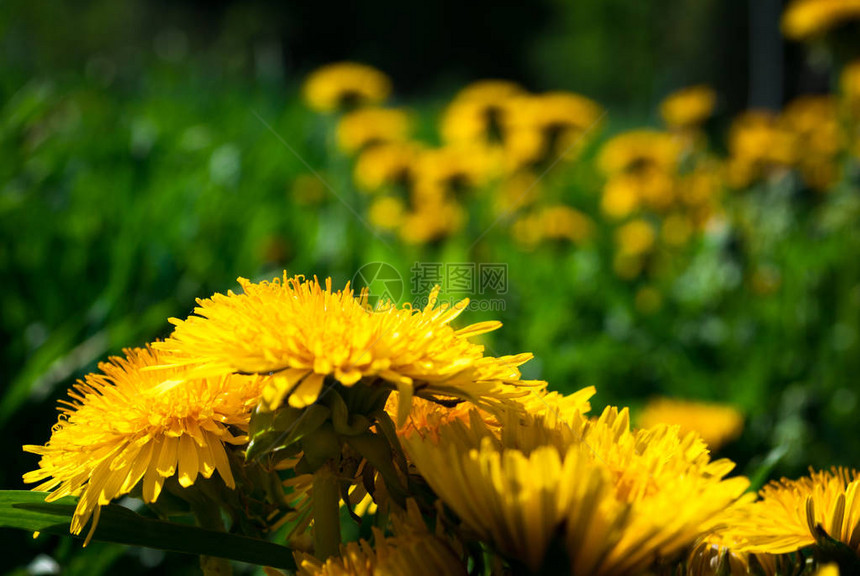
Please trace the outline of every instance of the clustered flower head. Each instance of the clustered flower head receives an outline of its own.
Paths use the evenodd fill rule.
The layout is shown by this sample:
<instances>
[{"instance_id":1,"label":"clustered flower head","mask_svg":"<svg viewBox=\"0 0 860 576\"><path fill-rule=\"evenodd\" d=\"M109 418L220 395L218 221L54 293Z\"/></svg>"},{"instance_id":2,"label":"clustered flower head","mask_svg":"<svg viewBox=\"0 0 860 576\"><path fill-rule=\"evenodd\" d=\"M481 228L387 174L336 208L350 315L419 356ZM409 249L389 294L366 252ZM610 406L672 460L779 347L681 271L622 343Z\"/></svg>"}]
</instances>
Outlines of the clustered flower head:
<instances>
[{"instance_id":1,"label":"clustered flower head","mask_svg":"<svg viewBox=\"0 0 860 576\"><path fill-rule=\"evenodd\" d=\"M517 367L530 358L528 354L496 358L484 356L484 348L468 339L499 328L499 322L484 322L456 330L449 325L463 310L469 301L436 307L439 289L432 291L425 309L397 308L389 303L371 310L364 293L356 296L350 288L334 292L329 279L323 288L318 281L284 275L282 279L257 284L239 278L244 293L221 295L199 301L194 314L185 320L173 319L176 329L168 339L153 346L167 354L166 364L192 367L194 374L254 374L263 376L262 406L273 411L286 400L295 408L303 408L317 401L327 377L349 388L362 380L397 389L404 397L404 413L408 408L412 395L444 395L480 403L495 396L508 383L513 389L533 383L521 381Z\"/></svg>"},{"instance_id":2,"label":"clustered flower head","mask_svg":"<svg viewBox=\"0 0 860 576\"><path fill-rule=\"evenodd\" d=\"M101 373L89 375L69 392L71 401L63 401L60 417L46 446L27 445L24 449L41 457L38 469L23 476L26 482L41 482L34 490L51 491L49 502L68 495L80 496L71 526L72 533L79 534L95 512L94 530L101 507L139 487L144 501L151 504L157 501L166 482L175 481L184 489L203 478L209 479L216 471L227 488L236 486L229 455L230 447L246 444L250 415L260 396L260 380L255 377L223 374L215 377L193 377L184 368L164 368L159 352L148 348L125 350L125 358L115 357L100 365Z\"/></svg>"}]
</instances>

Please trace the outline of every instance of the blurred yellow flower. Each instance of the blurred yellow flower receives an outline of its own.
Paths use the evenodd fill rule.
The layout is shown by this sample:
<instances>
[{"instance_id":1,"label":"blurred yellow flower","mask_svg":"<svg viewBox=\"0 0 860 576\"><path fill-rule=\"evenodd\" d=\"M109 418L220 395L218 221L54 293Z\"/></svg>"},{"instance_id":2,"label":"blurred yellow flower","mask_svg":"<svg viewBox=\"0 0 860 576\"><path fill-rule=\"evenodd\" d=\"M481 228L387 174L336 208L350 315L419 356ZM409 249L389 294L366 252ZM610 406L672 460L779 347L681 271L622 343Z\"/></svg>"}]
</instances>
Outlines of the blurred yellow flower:
<instances>
[{"instance_id":1,"label":"blurred yellow flower","mask_svg":"<svg viewBox=\"0 0 860 576\"><path fill-rule=\"evenodd\" d=\"M655 244L656 236L654 228L647 220L637 219L629 222L616 229L615 236L619 254L626 256L639 256L647 253L651 251Z\"/></svg>"},{"instance_id":2,"label":"blurred yellow flower","mask_svg":"<svg viewBox=\"0 0 860 576\"><path fill-rule=\"evenodd\" d=\"M400 198L391 196L384 196L374 199L368 210L368 217L371 224L379 229L391 231L399 228L402 224L406 209L403 202Z\"/></svg>"},{"instance_id":3,"label":"blurred yellow flower","mask_svg":"<svg viewBox=\"0 0 860 576\"><path fill-rule=\"evenodd\" d=\"M404 242L411 244L422 244L450 236L460 230L464 224L466 215L463 209L458 203L447 198L442 194L428 193L428 188L420 188L413 196L414 209L406 214L400 229L400 235Z\"/></svg>"},{"instance_id":4,"label":"blurred yellow flower","mask_svg":"<svg viewBox=\"0 0 860 576\"><path fill-rule=\"evenodd\" d=\"M844 147L844 140L841 130L838 111L838 103L833 96L802 96L789 103L784 109L782 118L788 128L796 135L798 144L803 148L802 157L809 153L825 156L833 156L839 153Z\"/></svg>"},{"instance_id":5,"label":"blurred yellow flower","mask_svg":"<svg viewBox=\"0 0 860 576\"><path fill-rule=\"evenodd\" d=\"M713 114L716 103L716 94L709 86L699 85L682 89L671 94L664 99L660 106L660 113L667 126L680 129L693 128L699 126Z\"/></svg>"},{"instance_id":6,"label":"blurred yellow flower","mask_svg":"<svg viewBox=\"0 0 860 576\"><path fill-rule=\"evenodd\" d=\"M46 499L52 501L68 495L80 495L70 527L71 533L80 534L89 519L94 518L87 541L95 530L101 507L130 492L142 483L142 497L146 503L156 503L166 479L176 476L180 486L188 488L200 478L210 478L216 470L226 486L232 489L235 483L225 444L244 444L251 411L259 399L260 379L241 376L223 375L211 378L189 378L185 368L155 369L164 359L160 353L147 348L125 350L125 358L114 357L98 366L102 374L90 374L69 392L72 401L63 401L60 418L45 446L24 445L24 450L40 455L39 469L23 475L25 483L41 482L34 490L53 491Z\"/></svg>"},{"instance_id":7,"label":"blurred yellow flower","mask_svg":"<svg viewBox=\"0 0 860 576\"><path fill-rule=\"evenodd\" d=\"M400 187L408 190L415 182L416 178L417 164L422 148L420 144L412 142L393 142L378 145L366 150L359 156L354 168L354 181L359 189L366 192L375 192L390 187Z\"/></svg>"},{"instance_id":8,"label":"blurred yellow flower","mask_svg":"<svg viewBox=\"0 0 860 576\"><path fill-rule=\"evenodd\" d=\"M566 240L577 244L581 244L590 238L593 233L594 226L590 218L578 210L562 205L552 205L544 208L540 214L544 237L550 239Z\"/></svg>"},{"instance_id":9,"label":"blurred yellow flower","mask_svg":"<svg viewBox=\"0 0 860 576\"><path fill-rule=\"evenodd\" d=\"M350 155L375 144L408 140L411 129L411 120L409 115L406 111L398 109L372 108L362 108L346 114L338 123L336 135L339 148Z\"/></svg>"},{"instance_id":10,"label":"blurred yellow flower","mask_svg":"<svg viewBox=\"0 0 860 576\"><path fill-rule=\"evenodd\" d=\"M831 471L810 471L810 475L797 480L783 479L769 483L759 493L761 499L752 506L747 522L741 524L732 531L742 543L740 550L756 553L781 554L792 552L806 546L815 544L818 539L816 531L820 530L828 536L846 545L856 554L860 554L860 471L834 467Z\"/></svg>"},{"instance_id":11,"label":"blurred yellow flower","mask_svg":"<svg viewBox=\"0 0 860 576\"><path fill-rule=\"evenodd\" d=\"M440 131L444 141L450 143L464 143L491 146L500 144L504 140L503 127L506 123L508 104L512 98L525 95L525 91L515 83L501 80L485 80L473 83L459 92L446 109L441 118Z\"/></svg>"},{"instance_id":12,"label":"blurred yellow flower","mask_svg":"<svg viewBox=\"0 0 860 576\"><path fill-rule=\"evenodd\" d=\"M638 421L641 427L651 427L659 424L678 425L682 434L694 432L701 436L712 450L717 450L728 442L739 436L742 431L744 423L743 415L735 408L729 405L665 398L657 398L648 402L640 414Z\"/></svg>"},{"instance_id":13,"label":"blurred yellow flower","mask_svg":"<svg viewBox=\"0 0 860 576\"><path fill-rule=\"evenodd\" d=\"M550 92L539 95L522 97L512 100L509 104L505 127L505 145L507 169L512 171L559 159L574 159L588 142L588 138L594 134L604 113L602 108L595 102L578 94L566 92Z\"/></svg>"},{"instance_id":14,"label":"blurred yellow flower","mask_svg":"<svg viewBox=\"0 0 860 576\"><path fill-rule=\"evenodd\" d=\"M786 37L796 40L807 40L815 36L821 35L843 24L860 19L860 0L793 0L784 11L781 25L783 33Z\"/></svg>"},{"instance_id":15,"label":"blurred yellow flower","mask_svg":"<svg viewBox=\"0 0 860 576\"><path fill-rule=\"evenodd\" d=\"M563 205L551 205L542 208L534 213L523 216L514 222L513 232L514 238L522 245L527 248L532 248L542 241L547 240L557 240L571 242L580 246L593 236L594 225L589 217L577 210Z\"/></svg>"},{"instance_id":16,"label":"blurred yellow flower","mask_svg":"<svg viewBox=\"0 0 860 576\"><path fill-rule=\"evenodd\" d=\"M822 191L829 189L839 177L837 157L847 145L839 117L838 103L833 96L802 96L789 103L783 112L782 122L794 135L797 143L798 165L805 182L812 188Z\"/></svg>"},{"instance_id":17,"label":"blurred yellow flower","mask_svg":"<svg viewBox=\"0 0 860 576\"><path fill-rule=\"evenodd\" d=\"M638 209L640 205L639 180L635 174L620 173L610 178L606 183L603 189L601 199L601 211L607 216L614 219L624 219Z\"/></svg>"},{"instance_id":18,"label":"blurred yellow flower","mask_svg":"<svg viewBox=\"0 0 860 576\"><path fill-rule=\"evenodd\" d=\"M676 182L677 194L680 201L689 207L700 207L718 200L723 185L721 171L723 167L716 160L710 159L703 162L690 172L681 176Z\"/></svg>"},{"instance_id":19,"label":"blurred yellow flower","mask_svg":"<svg viewBox=\"0 0 860 576\"><path fill-rule=\"evenodd\" d=\"M302 88L304 99L312 109L322 112L331 112L364 105L382 103L391 92L391 83L387 76L373 67L353 62L341 62L327 65L316 70L308 76Z\"/></svg>"},{"instance_id":20,"label":"blurred yellow flower","mask_svg":"<svg viewBox=\"0 0 860 576\"><path fill-rule=\"evenodd\" d=\"M440 186L449 191L456 192L479 187L486 183L489 179L497 173L501 163L500 155L489 148L472 145L450 145L444 147L424 150L417 159L416 172L416 178L422 180L428 184Z\"/></svg>"},{"instance_id":21,"label":"blurred yellow flower","mask_svg":"<svg viewBox=\"0 0 860 576\"><path fill-rule=\"evenodd\" d=\"M643 204L654 211L663 212L671 208L674 203L676 198L675 189L675 180L671 175L661 170L653 168L642 168L631 175L635 178L638 194Z\"/></svg>"},{"instance_id":22,"label":"blurred yellow flower","mask_svg":"<svg viewBox=\"0 0 860 576\"><path fill-rule=\"evenodd\" d=\"M762 111L749 111L735 118L730 129L728 145L730 155L727 174L729 184L736 188L743 188L779 169L793 166L797 160L797 147L796 136L772 114Z\"/></svg>"},{"instance_id":23,"label":"blurred yellow flower","mask_svg":"<svg viewBox=\"0 0 860 576\"><path fill-rule=\"evenodd\" d=\"M674 136L668 133L651 130L637 130L620 134L605 143L598 158L598 166L605 174L610 175L627 171L635 171L643 169L656 169L666 173L674 173L677 168L682 150L681 142Z\"/></svg>"},{"instance_id":24,"label":"blurred yellow flower","mask_svg":"<svg viewBox=\"0 0 860 576\"><path fill-rule=\"evenodd\" d=\"M388 385L400 393L405 416L413 395L444 395L480 403L497 399L497 388L506 382L522 388L520 395L539 383L521 381L517 367L532 357L528 354L496 358L483 356L483 346L469 342L469 338L499 328L499 322L484 322L456 330L448 325L469 304L467 299L452 307L447 304L436 307L439 289L433 291L424 310L400 309L390 305L372 311L366 303L366 293L356 298L349 286L333 293L330 279L323 285L300 276L289 278L285 272L283 278L256 284L240 278L244 293L217 294L207 299L199 299L193 315L184 320L170 319L176 327L169 339L153 345L171 355L162 358L169 365L194 365L195 374L249 373L266 375L261 401L264 408L274 410L287 398L290 405L300 409L317 401L327 377L349 387L366 378L374 385Z\"/></svg>"}]
</instances>

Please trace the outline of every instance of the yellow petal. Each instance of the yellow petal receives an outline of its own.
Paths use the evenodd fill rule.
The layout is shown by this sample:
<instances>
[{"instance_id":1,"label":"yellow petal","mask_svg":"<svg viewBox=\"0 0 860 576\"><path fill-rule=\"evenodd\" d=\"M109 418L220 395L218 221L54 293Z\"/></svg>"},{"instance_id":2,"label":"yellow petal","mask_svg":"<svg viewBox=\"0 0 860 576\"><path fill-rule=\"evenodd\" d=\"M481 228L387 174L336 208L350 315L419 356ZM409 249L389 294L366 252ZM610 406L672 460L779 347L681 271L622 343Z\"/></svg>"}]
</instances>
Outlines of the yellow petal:
<instances>
[{"instance_id":1,"label":"yellow petal","mask_svg":"<svg viewBox=\"0 0 860 576\"><path fill-rule=\"evenodd\" d=\"M168 436L163 436L163 440L161 446L156 467L160 475L166 478L175 474L177 461L177 453L179 445L179 438Z\"/></svg>"},{"instance_id":2,"label":"yellow petal","mask_svg":"<svg viewBox=\"0 0 860 576\"><path fill-rule=\"evenodd\" d=\"M182 435L179 439L178 468L179 470L179 481L180 485L187 488L192 485L195 481L199 472L198 457L198 453L196 445L192 438L187 435Z\"/></svg>"},{"instance_id":3,"label":"yellow petal","mask_svg":"<svg viewBox=\"0 0 860 576\"><path fill-rule=\"evenodd\" d=\"M322 388L325 376L322 374L312 373L303 380L289 397L289 405L296 408L303 408L311 404L316 401Z\"/></svg>"}]
</instances>

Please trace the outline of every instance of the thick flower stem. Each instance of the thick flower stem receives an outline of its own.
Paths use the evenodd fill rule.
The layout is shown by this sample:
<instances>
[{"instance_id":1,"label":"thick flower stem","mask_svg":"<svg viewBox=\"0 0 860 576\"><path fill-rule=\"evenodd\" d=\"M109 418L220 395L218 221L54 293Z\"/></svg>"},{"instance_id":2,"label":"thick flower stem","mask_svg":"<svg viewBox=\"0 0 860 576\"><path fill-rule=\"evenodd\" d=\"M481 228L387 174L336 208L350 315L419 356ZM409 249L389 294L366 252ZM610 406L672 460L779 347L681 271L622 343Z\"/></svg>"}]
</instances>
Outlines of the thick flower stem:
<instances>
[{"instance_id":1,"label":"thick flower stem","mask_svg":"<svg viewBox=\"0 0 860 576\"><path fill-rule=\"evenodd\" d=\"M225 532L225 527L218 504L207 498L199 486L182 491L182 495L189 503L199 526L216 531ZM200 555L200 566L204 576L233 576L232 563L227 559L213 556Z\"/></svg>"},{"instance_id":2,"label":"thick flower stem","mask_svg":"<svg viewBox=\"0 0 860 576\"><path fill-rule=\"evenodd\" d=\"M321 560L339 554L339 548L341 541L340 510L339 504L340 496L337 478L332 469L332 464L328 463L314 473L313 486L314 549L316 557Z\"/></svg>"}]
</instances>

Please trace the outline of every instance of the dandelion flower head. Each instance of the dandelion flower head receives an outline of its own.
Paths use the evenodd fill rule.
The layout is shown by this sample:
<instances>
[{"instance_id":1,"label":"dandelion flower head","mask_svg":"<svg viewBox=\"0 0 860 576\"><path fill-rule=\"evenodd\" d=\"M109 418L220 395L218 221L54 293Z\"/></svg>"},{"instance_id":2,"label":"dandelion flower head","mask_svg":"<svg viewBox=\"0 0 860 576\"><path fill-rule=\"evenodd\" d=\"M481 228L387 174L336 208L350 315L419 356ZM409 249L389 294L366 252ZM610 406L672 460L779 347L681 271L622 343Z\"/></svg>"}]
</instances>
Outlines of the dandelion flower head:
<instances>
[{"instance_id":1,"label":"dandelion flower head","mask_svg":"<svg viewBox=\"0 0 860 576\"><path fill-rule=\"evenodd\" d=\"M228 488L235 485L226 446L244 444L251 411L259 396L259 383L257 378L224 375L210 378L188 378L185 368L157 369L162 359L157 351L146 348L125 350L126 358L115 357L99 366L101 373L89 375L70 391L71 401L66 401L48 442L43 446L25 445L24 450L41 456L39 468L24 475L25 483L42 482L33 490L52 491L47 500L52 501L68 495L80 495L71 525L71 532L79 535L94 512L95 518L90 534L95 530L100 508L142 484L143 500L151 504L158 499L166 479L176 476L184 489L194 484L199 477L210 478L216 470Z\"/></svg>"},{"instance_id":2,"label":"dandelion flower head","mask_svg":"<svg viewBox=\"0 0 860 576\"><path fill-rule=\"evenodd\" d=\"M477 401L484 399L491 401L503 385L530 386L537 384L521 380L517 367L532 357L527 354L495 358L484 356L484 347L468 339L501 327L499 322L484 322L456 330L448 324L463 311L467 300L453 307L446 304L437 307L438 288L431 293L426 307L420 310L389 305L373 310L367 304L366 292L356 297L350 288L333 292L330 278L323 287L316 279L308 280L301 276L289 278L285 273L282 279L255 283L239 278L244 293L215 294L212 298L199 300L194 314L185 320L171 319L176 327L170 338L155 345L169 353L173 365L193 364L201 374L248 373L266 375L262 396L263 406L273 410L287 398L290 405L299 409L317 401L326 377L351 387L364 378L369 383L388 384L400 392L405 412L413 395L442 395Z\"/></svg>"}]
</instances>

